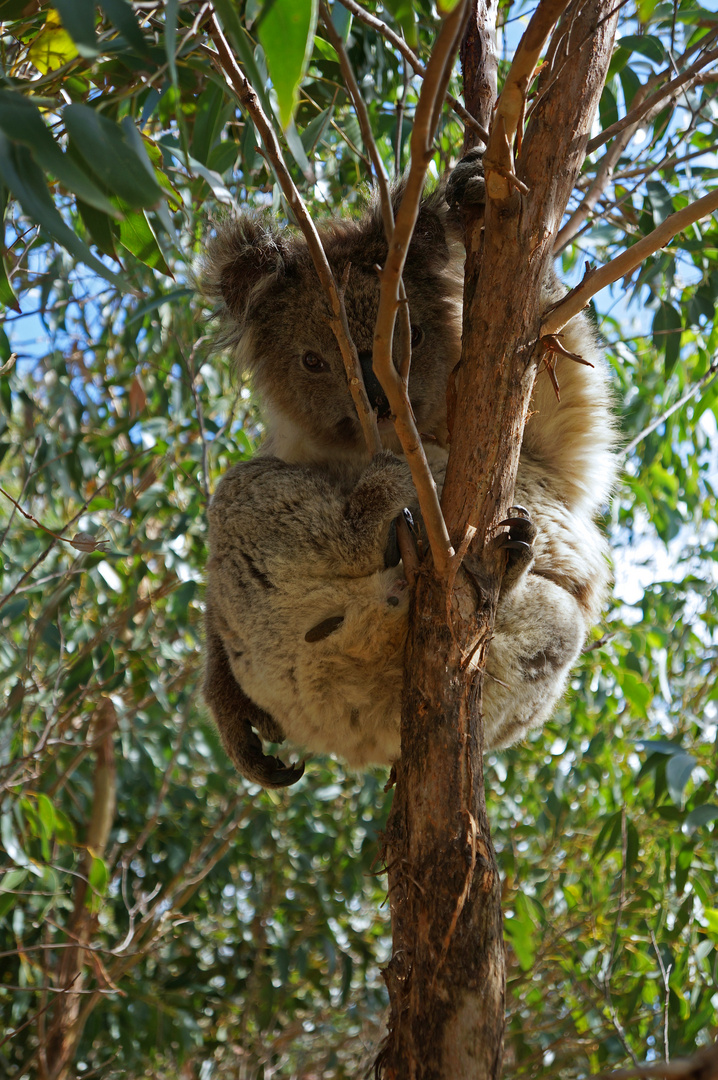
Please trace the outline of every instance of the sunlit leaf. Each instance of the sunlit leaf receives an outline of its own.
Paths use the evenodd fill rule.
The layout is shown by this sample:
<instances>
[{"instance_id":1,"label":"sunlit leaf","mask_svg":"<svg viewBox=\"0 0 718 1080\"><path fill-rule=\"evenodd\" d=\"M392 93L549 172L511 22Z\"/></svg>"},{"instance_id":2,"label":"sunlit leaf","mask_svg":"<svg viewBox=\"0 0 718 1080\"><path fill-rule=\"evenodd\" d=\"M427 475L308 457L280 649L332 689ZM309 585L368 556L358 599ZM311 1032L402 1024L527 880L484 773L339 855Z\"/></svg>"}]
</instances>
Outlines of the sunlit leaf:
<instances>
[{"instance_id":1,"label":"sunlit leaf","mask_svg":"<svg viewBox=\"0 0 718 1080\"><path fill-rule=\"evenodd\" d=\"M94 28L94 14L95 6L93 0L53 0L54 6L59 13L65 30L70 34L80 55L88 60L95 57L98 51Z\"/></svg>"},{"instance_id":2,"label":"sunlit leaf","mask_svg":"<svg viewBox=\"0 0 718 1080\"><path fill-rule=\"evenodd\" d=\"M44 74L62 67L78 55L78 50L70 34L64 28L59 14L51 9L48 13L44 28L34 39L28 50L28 59Z\"/></svg>"},{"instance_id":3,"label":"sunlit leaf","mask_svg":"<svg viewBox=\"0 0 718 1080\"><path fill-rule=\"evenodd\" d=\"M117 241L139 259L144 264L168 276L173 277L167 265L147 215L143 210L134 210L120 202L119 205L123 211L123 219L117 227Z\"/></svg>"}]
</instances>

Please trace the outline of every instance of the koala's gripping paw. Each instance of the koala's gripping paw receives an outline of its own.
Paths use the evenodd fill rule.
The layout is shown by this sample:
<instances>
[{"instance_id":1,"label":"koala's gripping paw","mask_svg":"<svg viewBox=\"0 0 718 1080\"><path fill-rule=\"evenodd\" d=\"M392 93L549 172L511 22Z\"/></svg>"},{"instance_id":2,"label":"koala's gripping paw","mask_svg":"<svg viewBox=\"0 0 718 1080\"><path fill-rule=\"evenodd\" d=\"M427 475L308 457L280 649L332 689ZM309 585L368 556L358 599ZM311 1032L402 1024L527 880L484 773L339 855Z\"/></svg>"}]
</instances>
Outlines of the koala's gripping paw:
<instances>
[{"instance_id":1,"label":"koala's gripping paw","mask_svg":"<svg viewBox=\"0 0 718 1080\"><path fill-rule=\"evenodd\" d=\"M500 522L499 526L508 526L509 532L500 534L496 539L496 543L507 552L508 560L502 586L504 590L516 582L529 568L533 560L533 545L538 530L533 523L527 510L521 506L514 506L509 508L509 516Z\"/></svg>"},{"instance_id":2,"label":"koala's gripping paw","mask_svg":"<svg viewBox=\"0 0 718 1080\"><path fill-rule=\"evenodd\" d=\"M305 764L302 760L299 765L286 766L280 758L264 754L261 740L250 727L242 732L241 743L235 742L231 744L225 739L225 745L236 767L245 778L266 788L280 788L292 785L302 778L305 770Z\"/></svg>"},{"instance_id":3,"label":"koala's gripping paw","mask_svg":"<svg viewBox=\"0 0 718 1080\"><path fill-rule=\"evenodd\" d=\"M377 508L382 507L381 514L391 510L388 516L393 517L400 513L407 506L416 502L416 493L408 463L390 451L384 450L375 455L355 489L354 496L363 503L369 491Z\"/></svg>"},{"instance_id":4,"label":"koala's gripping paw","mask_svg":"<svg viewBox=\"0 0 718 1080\"><path fill-rule=\"evenodd\" d=\"M463 157L454 168L448 180L446 188L446 202L453 208L482 205L486 202L486 194L483 163L483 149L476 148Z\"/></svg>"}]
</instances>

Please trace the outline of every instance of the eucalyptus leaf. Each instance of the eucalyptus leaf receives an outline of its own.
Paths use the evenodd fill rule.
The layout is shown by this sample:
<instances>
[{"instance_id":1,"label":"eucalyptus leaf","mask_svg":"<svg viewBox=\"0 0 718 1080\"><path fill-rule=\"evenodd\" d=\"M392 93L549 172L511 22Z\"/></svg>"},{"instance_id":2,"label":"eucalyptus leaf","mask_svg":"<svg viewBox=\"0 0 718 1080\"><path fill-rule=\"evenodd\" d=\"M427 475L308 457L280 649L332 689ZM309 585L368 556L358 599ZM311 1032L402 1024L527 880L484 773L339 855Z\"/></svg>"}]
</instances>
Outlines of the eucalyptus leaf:
<instances>
[{"instance_id":1,"label":"eucalyptus leaf","mask_svg":"<svg viewBox=\"0 0 718 1080\"><path fill-rule=\"evenodd\" d=\"M92 107L80 104L67 105L63 112L66 128L74 146L92 172L110 191L132 207L143 208L155 206L163 197L161 188L149 174L146 164L131 146L126 133L121 126L108 119Z\"/></svg>"},{"instance_id":2,"label":"eucalyptus leaf","mask_svg":"<svg viewBox=\"0 0 718 1080\"><path fill-rule=\"evenodd\" d=\"M122 281L93 256L87 247L66 224L57 210L46 188L42 174L32 160L26 148L11 145L4 135L0 134L0 176L19 201L30 218L41 226L73 255L93 269L100 277L123 289Z\"/></svg>"},{"instance_id":3,"label":"eucalyptus leaf","mask_svg":"<svg viewBox=\"0 0 718 1080\"><path fill-rule=\"evenodd\" d=\"M298 90L307 68L311 54L318 13L318 0L275 0L266 5L258 23L257 31L264 50L270 75L278 100L280 118L283 128L287 128L292 118L296 106Z\"/></svg>"},{"instance_id":4,"label":"eucalyptus leaf","mask_svg":"<svg viewBox=\"0 0 718 1080\"><path fill-rule=\"evenodd\" d=\"M0 89L0 129L9 139L29 147L37 163L86 203L111 216L119 218L119 213L108 198L92 181L88 176L60 147L48 130L36 105L22 94Z\"/></svg>"},{"instance_id":5,"label":"eucalyptus leaf","mask_svg":"<svg viewBox=\"0 0 718 1080\"><path fill-rule=\"evenodd\" d=\"M666 765L666 779L670 796L676 805L682 805L684 789L697 763L696 759L689 753L681 753L670 757Z\"/></svg>"}]
</instances>

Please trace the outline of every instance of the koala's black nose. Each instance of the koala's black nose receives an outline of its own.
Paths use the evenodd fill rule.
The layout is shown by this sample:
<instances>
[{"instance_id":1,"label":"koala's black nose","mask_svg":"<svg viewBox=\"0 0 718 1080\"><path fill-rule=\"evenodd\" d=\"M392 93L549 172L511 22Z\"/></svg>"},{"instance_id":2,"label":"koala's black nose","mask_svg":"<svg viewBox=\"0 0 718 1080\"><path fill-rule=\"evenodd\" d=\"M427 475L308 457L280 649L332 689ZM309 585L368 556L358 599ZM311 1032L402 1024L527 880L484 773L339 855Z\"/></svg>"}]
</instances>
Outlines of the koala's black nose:
<instances>
[{"instance_id":1,"label":"koala's black nose","mask_svg":"<svg viewBox=\"0 0 718 1080\"><path fill-rule=\"evenodd\" d=\"M388 418L391 414L389 403L380 384L373 371L372 364L372 351L361 351L358 355L368 398L372 408L376 409L379 419Z\"/></svg>"}]
</instances>

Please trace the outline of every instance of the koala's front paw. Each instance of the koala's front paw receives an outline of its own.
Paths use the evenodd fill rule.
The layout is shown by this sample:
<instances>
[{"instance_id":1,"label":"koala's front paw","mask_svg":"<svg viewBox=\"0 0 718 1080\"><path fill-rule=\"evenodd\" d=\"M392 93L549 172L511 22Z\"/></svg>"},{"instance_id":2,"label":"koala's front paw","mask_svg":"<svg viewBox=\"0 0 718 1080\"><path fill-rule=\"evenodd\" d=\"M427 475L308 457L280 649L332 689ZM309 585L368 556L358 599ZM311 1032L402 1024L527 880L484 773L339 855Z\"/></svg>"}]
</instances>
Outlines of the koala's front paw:
<instances>
[{"instance_id":1,"label":"koala's front paw","mask_svg":"<svg viewBox=\"0 0 718 1080\"><path fill-rule=\"evenodd\" d=\"M457 163L449 177L446 188L446 202L453 208L482 205L486 202L486 194L483 163L483 149L475 148L468 153Z\"/></svg>"},{"instance_id":2,"label":"koala's front paw","mask_svg":"<svg viewBox=\"0 0 718 1080\"><path fill-rule=\"evenodd\" d=\"M416 494L409 466L405 459L399 457L389 450L384 450L375 455L362 477L360 484L368 484L373 488L381 490L383 503L395 508L392 518L405 507L416 502Z\"/></svg>"},{"instance_id":3,"label":"koala's front paw","mask_svg":"<svg viewBox=\"0 0 718 1080\"><path fill-rule=\"evenodd\" d=\"M529 568L533 560L533 544L538 531L531 519L528 511L522 506L509 507L509 516L500 522L499 526L508 526L508 533L502 533L496 539L496 543L506 551L508 556L507 565L502 584L502 592L510 589Z\"/></svg>"}]
</instances>

